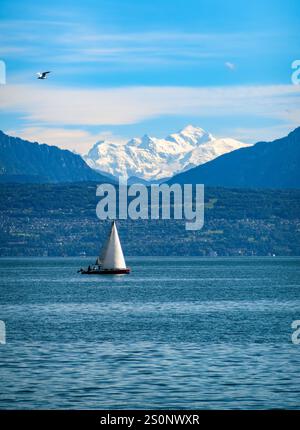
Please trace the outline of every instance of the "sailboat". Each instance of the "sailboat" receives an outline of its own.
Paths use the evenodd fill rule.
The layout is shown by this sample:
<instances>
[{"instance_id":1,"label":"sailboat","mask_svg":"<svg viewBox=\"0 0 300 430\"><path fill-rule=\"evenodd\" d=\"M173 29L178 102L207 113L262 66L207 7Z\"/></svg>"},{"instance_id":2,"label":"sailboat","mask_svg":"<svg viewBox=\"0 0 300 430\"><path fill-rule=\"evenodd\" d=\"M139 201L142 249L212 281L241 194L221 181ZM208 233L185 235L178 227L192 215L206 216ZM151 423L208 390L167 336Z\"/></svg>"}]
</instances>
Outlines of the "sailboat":
<instances>
[{"instance_id":1,"label":"sailboat","mask_svg":"<svg viewBox=\"0 0 300 430\"><path fill-rule=\"evenodd\" d=\"M130 268L126 267L126 265L120 241L115 221L113 221L111 228L110 233L107 240L102 249L99 256L98 256L94 265L90 266L86 269L81 269L78 271L82 274L94 274L98 275L107 274L130 274Z\"/></svg>"}]
</instances>

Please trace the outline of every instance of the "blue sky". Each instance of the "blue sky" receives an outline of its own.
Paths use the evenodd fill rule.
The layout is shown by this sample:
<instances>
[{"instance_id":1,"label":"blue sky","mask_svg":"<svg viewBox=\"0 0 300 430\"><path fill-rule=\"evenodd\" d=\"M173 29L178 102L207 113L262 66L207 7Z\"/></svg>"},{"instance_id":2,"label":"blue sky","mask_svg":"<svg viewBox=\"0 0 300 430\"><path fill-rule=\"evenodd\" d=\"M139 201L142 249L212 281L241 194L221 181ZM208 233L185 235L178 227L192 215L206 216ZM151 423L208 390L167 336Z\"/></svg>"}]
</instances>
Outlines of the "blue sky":
<instances>
[{"instance_id":1,"label":"blue sky","mask_svg":"<svg viewBox=\"0 0 300 430\"><path fill-rule=\"evenodd\" d=\"M199 126L220 137L232 137L249 142L280 137L300 124L300 87L291 84L291 63L300 57L299 32L300 2L295 0L276 1L198 0L165 0L139 1L133 0L37 1L1 0L0 43L0 59L5 61L7 69L7 85L0 85L0 128L6 132L26 138L84 152L96 141L103 138L122 140L145 133L162 137L191 123ZM45 69L53 71L48 80L38 81L34 73Z\"/></svg>"}]
</instances>

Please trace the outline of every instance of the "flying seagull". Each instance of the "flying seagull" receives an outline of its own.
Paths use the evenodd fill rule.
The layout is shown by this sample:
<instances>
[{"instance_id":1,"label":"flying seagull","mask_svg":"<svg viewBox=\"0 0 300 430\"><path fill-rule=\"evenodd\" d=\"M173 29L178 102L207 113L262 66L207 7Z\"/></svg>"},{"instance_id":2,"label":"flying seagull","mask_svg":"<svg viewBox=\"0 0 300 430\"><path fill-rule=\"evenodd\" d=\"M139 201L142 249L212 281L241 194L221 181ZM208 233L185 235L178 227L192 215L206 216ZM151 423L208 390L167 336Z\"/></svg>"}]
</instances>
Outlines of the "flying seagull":
<instances>
[{"instance_id":1,"label":"flying seagull","mask_svg":"<svg viewBox=\"0 0 300 430\"><path fill-rule=\"evenodd\" d=\"M38 75L37 79L45 79L47 78L47 74L51 73L49 72L51 71L47 71L45 72L38 72L37 75Z\"/></svg>"}]
</instances>

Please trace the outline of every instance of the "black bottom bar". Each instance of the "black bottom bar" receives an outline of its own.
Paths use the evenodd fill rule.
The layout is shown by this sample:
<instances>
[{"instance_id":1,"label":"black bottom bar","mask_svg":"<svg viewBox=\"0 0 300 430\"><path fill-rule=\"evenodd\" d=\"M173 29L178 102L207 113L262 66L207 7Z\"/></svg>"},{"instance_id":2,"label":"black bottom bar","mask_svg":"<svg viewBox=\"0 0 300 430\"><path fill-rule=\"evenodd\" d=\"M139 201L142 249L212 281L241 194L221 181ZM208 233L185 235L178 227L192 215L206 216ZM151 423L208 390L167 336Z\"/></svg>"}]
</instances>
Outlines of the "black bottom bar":
<instances>
[{"instance_id":1,"label":"black bottom bar","mask_svg":"<svg viewBox=\"0 0 300 430\"><path fill-rule=\"evenodd\" d=\"M18 424L34 426L37 425L39 428L44 425L75 425L90 426L87 428L100 428L104 426L128 428L134 429L146 426L163 425L181 426L183 425L196 426L203 428L209 428L213 425L220 424L222 427L227 424L232 426L257 425L261 426L268 425L274 420L277 425L288 426L290 419L300 418L300 411L275 410L259 411L232 411L162 410L94 410L90 411L84 410L38 410L34 411L28 410L23 411L19 410L2 410L0 413L0 424L6 423L10 425Z\"/></svg>"}]
</instances>

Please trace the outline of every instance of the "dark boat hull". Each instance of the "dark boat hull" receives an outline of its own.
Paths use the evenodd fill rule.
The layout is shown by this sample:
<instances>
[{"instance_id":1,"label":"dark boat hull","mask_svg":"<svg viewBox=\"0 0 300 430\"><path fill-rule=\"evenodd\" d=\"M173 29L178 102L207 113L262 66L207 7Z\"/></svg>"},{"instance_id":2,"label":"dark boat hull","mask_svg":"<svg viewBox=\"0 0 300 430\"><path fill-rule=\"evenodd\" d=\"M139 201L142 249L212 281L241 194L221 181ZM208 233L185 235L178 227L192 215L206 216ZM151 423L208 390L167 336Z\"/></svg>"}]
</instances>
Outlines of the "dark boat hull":
<instances>
[{"instance_id":1,"label":"dark boat hull","mask_svg":"<svg viewBox=\"0 0 300 430\"><path fill-rule=\"evenodd\" d=\"M81 274L94 275L110 275L125 274L129 274L130 272L130 268L126 268L127 269L104 270L83 270L82 269Z\"/></svg>"}]
</instances>

